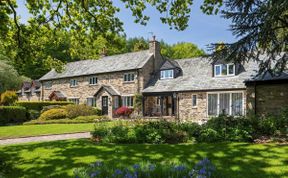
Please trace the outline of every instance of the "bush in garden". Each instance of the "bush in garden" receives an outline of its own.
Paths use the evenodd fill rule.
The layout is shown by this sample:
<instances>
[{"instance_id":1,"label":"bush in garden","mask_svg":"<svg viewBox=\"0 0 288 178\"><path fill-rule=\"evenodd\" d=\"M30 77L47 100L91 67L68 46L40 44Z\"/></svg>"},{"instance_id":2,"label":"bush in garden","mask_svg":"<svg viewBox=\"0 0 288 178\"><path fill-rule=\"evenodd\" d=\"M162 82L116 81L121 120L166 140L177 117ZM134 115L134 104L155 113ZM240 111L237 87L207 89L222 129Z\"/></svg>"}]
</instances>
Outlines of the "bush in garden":
<instances>
[{"instance_id":1,"label":"bush in garden","mask_svg":"<svg viewBox=\"0 0 288 178\"><path fill-rule=\"evenodd\" d=\"M89 106L82 104L80 105L68 105L64 107L67 112L68 119L69 118L75 118L79 116L85 116L96 115L100 112L98 110L90 106Z\"/></svg>"},{"instance_id":2,"label":"bush in garden","mask_svg":"<svg viewBox=\"0 0 288 178\"><path fill-rule=\"evenodd\" d=\"M215 130L211 128L207 128L207 129L202 130L199 137L196 138L198 142L217 142L222 140L223 142L221 135Z\"/></svg>"},{"instance_id":3,"label":"bush in garden","mask_svg":"<svg viewBox=\"0 0 288 178\"><path fill-rule=\"evenodd\" d=\"M43 106L43 110L42 108L41 113L42 113L51 109L60 108L64 106L58 105L49 105L47 106Z\"/></svg>"},{"instance_id":4,"label":"bush in garden","mask_svg":"<svg viewBox=\"0 0 288 178\"><path fill-rule=\"evenodd\" d=\"M39 120L54 120L67 118L68 114L66 110L64 109L59 108L57 109L51 109L42 113L39 118Z\"/></svg>"},{"instance_id":5,"label":"bush in garden","mask_svg":"<svg viewBox=\"0 0 288 178\"><path fill-rule=\"evenodd\" d=\"M36 110L28 110L27 115L27 116L29 119L30 120L34 120L38 118L39 118L40 114L40 112Z\"/></svg>"},{"instance_id":6,"label":"bush in garden","mask_svg":"<svg viewBox=\"0 0 288 178\"><path fill-rule=\"evenodd\" d=\"M157 122L153 122L141 123L134 125L134 123L129 126L125 125L121 123L115 126L109 127L95 127L95 130L91 133L94 138L98 141L109 143L150 143L154 144L167 143L183 143L187 142L189 137L186 131L180 130L180 127L175 123L163 121L159 121ZM103 135L97 135L102 133L106 133Z\"/></svg>"},{"instance_id":7,"label":"bush in garden","mask_svg":"<svg viewBox=\"0 0 288 178\"><path fill-rule=\"evenodd\" d=\"M129 108L125 106L123 106L119 108L115 111L115 113L117 116L128 117L132 114L133 110L132 108Z\"/></svg>"},{"instance_id":8,"label":"bush in garden","mask_svg":"<svg viewBox=\"0 0 288 178\"><path fill-rule=\"evenodd\" d=\"M16 105L25 107L28 110L35 110L40 111L42 110L44 106L57 105L59 105L64 106L70 104L70 105L74 103L70 102L64 101L19 101L15 103L17 104Z\"/></svg>"},{"instance_id":9,"label":"bush in garden","mask_svg":"<svg viewBox=\"0 0 288 178\"><path fill-rule=\"evenodd\" d=\"M89 167L85 167L79 168L74 170L75 177L82 178L91 177L89 178L100 177L128 177L135 178L139 177L144 178L164 178L168 177L179 178L188 177L192 178L201 177L209 178L214 176L216 170L215 167L209 159L205 158L200 161L193 167L188 164L163 163L153 164L145 162L143 163L131 165L126 167L122 166L122 167L118 166L116 167L110 164L105 164L99 161L95 163L91 163Z\"/></svg>"},{"instance_id":10,"label":"bush in garden","mask_svg":"<svg viewBox=\"0 0 288 178\"><path fill-rule=\"evenodd\" d=\"M14 104L18 99L18 97L15 91L7 91L1 94L0 103L2 105L9 106Z\"/></svg>"},{"instance_id":11,"label":"bush in garden","mask_svg":"<svg viewBox=\"0 0 288 178\"><path fill-rule=\"evenodd\" d=\"M24 107L16 106L0 106L0 125L4 125L12 123L21 123L27 121L26 110Z\"/></svg>"}]
</instances>

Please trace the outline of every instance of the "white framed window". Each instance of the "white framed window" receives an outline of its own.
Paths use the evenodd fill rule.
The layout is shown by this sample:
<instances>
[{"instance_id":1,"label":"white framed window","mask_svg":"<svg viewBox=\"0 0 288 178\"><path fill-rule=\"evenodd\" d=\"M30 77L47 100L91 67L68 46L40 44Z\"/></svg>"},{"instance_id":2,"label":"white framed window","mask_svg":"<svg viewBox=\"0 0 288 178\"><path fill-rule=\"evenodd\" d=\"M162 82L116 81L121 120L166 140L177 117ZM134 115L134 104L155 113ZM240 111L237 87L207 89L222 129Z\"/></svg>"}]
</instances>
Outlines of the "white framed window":
<instances>
[{"instance_id":1,"label":"white framed window","mask_svg":"<svg viewBox=\"0 0 288 178\"><path fill-rule=\"evenodd\" d=\"M78 81L75 79L71 79L70 82L70 87L74 87L78 86Z\"/></svg>"},{"instance_id":2,"label":"white framed window","mask_svg":"<svg viewBox=\"0 0 288 178\"><path fill-rule=\"evenodd\" d=\"M243 115L244 113L244 107L243 102L244 104L243 92L221 92L217 93L208 93L207 96L208 108L207 110L208 116L215 116L221 114L223 114L235 116Z\"/></svg>"},{"instance_id":3,"label":"white framed window","mask_svg":"<svg viewBox=\"0 0 288 178\"><path fill-rule=\"evenodd\" d=\"M114 108L119 108L119 96L114 96Z\"/></svg>"},{"instance_id":4,"label":"white framed window","mask_svg":"<svg viewBox=\"0 0 288 178\"><path fill-rule=\"evenodd\" d=\"M214 75L217 76L234 76L235 74L235 65L233 64L217 64L219 65L214 65Z\"/></svg>"},{"instance_id":5,"label":"white framed window","mask_svg":"<svg viewBox=\"0 0 288 178\"><path fill-rule=\"evenodd\" d=\"M77 105L79 105L79 98L68 98L68 101L72 102Z\"/></svg>"},{"instance_id":6,"label":"white framed window","mask_svg":"<svg viewBox=\"0 0 288 178\"><path fill-rule=\"evenodd\" d=\"M160 73L160 79L165 79L174 78L174 71L172 70L162 70Z\"/></svg>"},{"instance_id":7,"label":"white framed window","mask_svg":"<svg viewBox=\"0 0 288 178\"><path fill-rule=\"evenodd\" d=\"M192 95L192 107L197 107L197 95L193 94L195 95Z\"/></svg>"},{"instance_id":8,"label":"white framed window","mask_svg":"<svg viewBox=\"0 0 288 178\"><path fill-rule=\"evenodd\" d=\"M135 75L132 73L125 73L124 76L124 82L134 81Z\"/></svg>"},{"instance_id":9,"label":"white framed window","mask_svg":"<svg viewBox=\"0 0 288 178\"><path fill-rule=\"evenodd\" d=\"M133 96L123 96L122 99L122 106L131 107L133 107Z\"/></svg>"},{"instance_id":10,"label":"white framed window","mask_svg":"<svg viewBox=\"0 0 288 178\"><path fill-rule=\"evenodd\" d=\"M96 103L96 98L94 97L91 97L87 98L87 106L96 107L97 106Z\"/></svg>"},{"instance_id":11,"label":"white framed window","mask_svg":"<svg viewBox=\"0 0 288 178\"><path fill-rule=\"evenodd\" d=\"M48 82L44 82L44 88L47 89L51 89L52 87L52 81L46 81Z\"/></svg>"},{"instance_id":12,"label":"white framed window","mask_svg":"<svg viewBox=\"0 0 288 178\"><path fill-rule=\"evenodd\" d=\"M99 82L98 81L97 77L90 77L89 80L89 85L95 85Z\"/></svg>"}]
</instances>

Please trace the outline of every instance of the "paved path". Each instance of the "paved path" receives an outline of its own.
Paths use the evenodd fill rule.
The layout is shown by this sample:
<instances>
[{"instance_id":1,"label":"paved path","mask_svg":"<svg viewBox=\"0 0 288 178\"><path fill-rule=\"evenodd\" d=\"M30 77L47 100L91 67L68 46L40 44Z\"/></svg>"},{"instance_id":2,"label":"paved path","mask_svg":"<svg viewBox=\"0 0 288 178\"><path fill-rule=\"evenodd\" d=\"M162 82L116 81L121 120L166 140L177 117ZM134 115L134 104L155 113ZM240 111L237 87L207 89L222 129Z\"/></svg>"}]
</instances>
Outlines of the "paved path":
<instances>
[{"instance_id":1,"label":"paved path","mask_svg":"<svg viewBox=\"0 0 288 178\"><path fill-rule=\"evenodd\" d=\"M90 132L87 132L83 133L79 133L63 134L55 135L37 136L21 138L17 138L7 139L0 140L0 145L16 144L20 143L35 142L49 141L62 140L74 139L83 138L89 138L91 137Z\"/></svg>"}]
</instances>

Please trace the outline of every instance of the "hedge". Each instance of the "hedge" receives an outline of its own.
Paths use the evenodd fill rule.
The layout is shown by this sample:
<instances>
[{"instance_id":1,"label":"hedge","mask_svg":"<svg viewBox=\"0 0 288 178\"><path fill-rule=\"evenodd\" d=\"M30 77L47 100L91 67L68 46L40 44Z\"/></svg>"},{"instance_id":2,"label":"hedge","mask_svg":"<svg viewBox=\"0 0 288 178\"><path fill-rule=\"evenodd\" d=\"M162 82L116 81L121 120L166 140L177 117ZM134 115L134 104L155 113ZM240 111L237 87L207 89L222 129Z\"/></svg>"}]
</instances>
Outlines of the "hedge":
<instances>
[{"instance_id":1,"label":"hedge","mask_svg":"<svg viewBox=\"0 0 288 178\"><path fill-rule=\"evenodd\" d=\"M21 123L27 121L26 110L26 108L25 107L17 106L0 106L0 125L6 125L12 123Z\"/></svg>"},{"instance_id":2,"label":"hedge","mask_svg":"<svg viewBox=\"0 0 288 178\"><path fill-rule=\"evenodd\" d=\"M18 106L22 106L26 108L28 110L35 110L40 111L42 110L44 106L55 105L64 105L73 104L72 102L62 101L36 101L38 102L31 101L33 102L29 101L20 101L16 102L17 107Z\"/></svg>"}]
</instances>

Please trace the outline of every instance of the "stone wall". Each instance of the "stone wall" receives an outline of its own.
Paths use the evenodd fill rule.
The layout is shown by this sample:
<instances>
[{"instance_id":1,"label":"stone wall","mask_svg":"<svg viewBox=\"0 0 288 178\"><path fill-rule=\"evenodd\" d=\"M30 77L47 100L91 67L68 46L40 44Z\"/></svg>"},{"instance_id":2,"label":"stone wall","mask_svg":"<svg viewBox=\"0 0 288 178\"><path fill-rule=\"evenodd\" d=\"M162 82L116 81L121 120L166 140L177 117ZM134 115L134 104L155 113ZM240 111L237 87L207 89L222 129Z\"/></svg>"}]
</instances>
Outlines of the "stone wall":
<instances>
[{"instance_id":1,"label":"stone wall","mask_svg":"<svg viewBox=\"0 0 288 178\"><path fill-rule=\"evenodd\" d=\"M36 95L36 93L32 95L30 94L19 95L18 98L19 101L40 101L41 100L41 96L39 92L39 94L37 93Z\"/></svg>"},{"instance_id":2,"label":"stone wall","mask_svg":"<svg viewBox=\"0 0 288 178\"><path fill-rule=\"evenodd\" d=\"M255 103L256 105L256 114L259 115L274 114L278 114L282 108L287 107L288 107L288 83L285 83L281 84L266 84L256 85L256 94L255 91L255 86L253 85L248 85L247 88L247 107L249 114L255 114ZM255 96L256 98L256 103L255 100Z\"/></svg>"},{"instance_id":3,"label":"stone wall","mask_svg":"<svg viewBox=\"0 0 288 178\"><path fill-rule=\"evenodd\" d=\"M207 93L205 92L188 92L186 93L179 93L178 96L178 100L179 106L178 104L179 110L179 117L181 121L201 122L207 120ZM192 95L197 95L197 106L192 107Z\"/></svg>"},{"instance_id":4,"label":"stone wall","mask_svg":"<svg viewBox=\"0 0 288 178\"><path fill-rule=\"evenodd\" d=\"M94 95L102 85L110 85L122 95L132 95L136 93L137 93L138 83L137 77L137 72L136 70L134 71L124 72L120 72L101 74L93 75L89 76L85 76L70 78L54 80L52 82L52 88L50 89L46 89L44 88L43 94L43 98L44 100L48 99L50 94L55 90L56 91L60 91L68 98L66 99L73 98L79 98L80 103L85 103L89 97L93 97ZM123 78L124 73L134 73L135 77L135 80L130 82L124 82L124 76ZM97 77L98 83L95 85L89 85L89 78L94 76ZM75 78L78 82L78 86L74 87L70 87L70 80ZM45 86L45 82L43 82L44 87Z\"/></svg>"}]
</instances>

